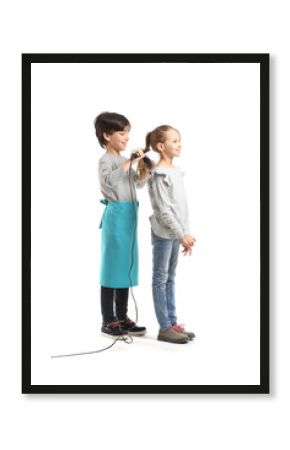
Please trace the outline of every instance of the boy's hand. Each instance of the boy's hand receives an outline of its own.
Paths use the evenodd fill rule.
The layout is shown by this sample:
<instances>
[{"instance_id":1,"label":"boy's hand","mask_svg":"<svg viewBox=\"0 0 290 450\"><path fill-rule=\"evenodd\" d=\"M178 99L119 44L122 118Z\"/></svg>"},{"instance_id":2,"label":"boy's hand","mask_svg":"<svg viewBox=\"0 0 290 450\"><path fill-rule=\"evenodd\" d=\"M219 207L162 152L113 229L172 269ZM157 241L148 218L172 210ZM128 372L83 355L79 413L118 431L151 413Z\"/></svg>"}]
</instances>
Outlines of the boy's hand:
<instances>
[{"instance_id":1,"label":"boy's hand","mask_svg":"<svg viewBox=\"0 0 290 450\"><path fill-rule=\"evenodd\" d=\"M145 154L144 155L143 149L140 148L132 150L131 154L131 158L133 162L134 164L144 158ZM132 159L132 155L136 153L137 153L141 156L137 157L135 157Z\"/></svg>"},{"instance_id":2,"label":"boy's hand","mask_svg":"<svg viewBox=\"0 0 290 450\"><path fill-rule=\"evenodd\" d=\"M132 150L130 158L124 162L123 166L123 170L126 172L128 172L129 168L133 163L134 165L144 158L145 155L142 149L140 148L138 149L136 149ZM133 158L132 154L137 153L137 151L140 156L136 158Z\"/></svg>"},{"instance_id":3,"label":"boy's hand","mask_svg":"<svg viewBox=\"0 0 290 450\"><path fill-rule=\"evenodd\" d=\"M156 162L153 160L152 160L147 156L145 156L140 162L139 160L139 164L143 162L147 173L149 173L153 170L154 170L156 166Z\"/></svg>"},{"instance_id":4,"label":"boy's hand","mask_svg":"<svg viewBox=\"0 0 290 450\"><path fill-rule=\"evenodd\" d=\"M145 158L141 158L138 163L138 174L140 181L142 181L146 179L150 175L156 164L152 161L150 159L150 166L146 164Z\"/></svg>"}]
</instances>

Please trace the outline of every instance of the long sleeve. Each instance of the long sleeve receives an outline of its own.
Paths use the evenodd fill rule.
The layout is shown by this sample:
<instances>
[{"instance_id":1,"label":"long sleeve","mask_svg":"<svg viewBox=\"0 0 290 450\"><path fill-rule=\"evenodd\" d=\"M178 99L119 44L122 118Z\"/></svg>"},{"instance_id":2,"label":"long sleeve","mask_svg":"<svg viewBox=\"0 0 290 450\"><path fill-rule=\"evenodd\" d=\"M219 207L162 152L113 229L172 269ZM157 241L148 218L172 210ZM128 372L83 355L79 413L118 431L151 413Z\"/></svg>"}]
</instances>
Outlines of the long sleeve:
<instances>
[{"instance_id":1,"label":"long sleeve","mask_svg":"<svg viewBox=\"0 0 290 450\"><path fill-rule=\"evenodd\" d=\"M114 188L123 178L127 177L128 174L124 171L122 165L115 169L112 168L112 161L108 160L101 159L99 163L99 178L101 185L107 186L110 189Z\"/></svg>"},{"instance_id":2,"label":"long sleeve","mask_svg":"<svg viewBox=\"0 0 290 450\"><path fill-rule=\"evenodd\" d=\"M183 226L184 235L191 234L190 227L190 223L188 217L187 217L184 227Z\"/></svg>"},{"instance_id":3,"label":"long sleeve","mask_svg":"<svg viewBox=\"0 0 290 450\"><path fill-rule=\"evenodd\" d=\"M170 182L167 176L163 174L156 174L149 184L149 192L154 213L154 217L158 225L165 229L168 235L172 239L180 239L183 237L184 233L182 225L178 217L178 211L176 211L177 206L173 204L172 199L169 192L170 186Z\"/></svg>"},{"instance_id":4,"label":"long sleeve","mask_svg":"<svg viewBox=\"0 0 290 450\"><path fill-rule=\"evenodd\" d=\"M129 201L136 200L136 191L134 182L130 182L129 175L128 171L123 171L123 166L126 161L126 159L120 155L118 156L113 155L105 153L99 161L99 166L98 170L99 174L99 180L102 194L107 200L112 201Z\"/></svg>"}]
</instances>

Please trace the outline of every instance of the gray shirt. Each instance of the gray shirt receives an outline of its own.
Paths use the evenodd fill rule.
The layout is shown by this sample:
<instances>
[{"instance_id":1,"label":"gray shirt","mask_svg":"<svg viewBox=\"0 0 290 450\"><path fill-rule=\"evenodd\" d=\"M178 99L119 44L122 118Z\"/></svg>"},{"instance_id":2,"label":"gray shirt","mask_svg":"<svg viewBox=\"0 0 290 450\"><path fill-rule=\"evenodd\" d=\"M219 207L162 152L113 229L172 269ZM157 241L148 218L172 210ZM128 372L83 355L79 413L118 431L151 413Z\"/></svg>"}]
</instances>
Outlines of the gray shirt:
<instances>
[{"instance_id":1,"label":"gray shirt","mask_svg":"<svg viewBox=\"0 0 290 450\"><path fill-rule=\"evenodd\" d=\"M151 202L153 210L153 214L150 219L152 230L159 237L167 239L180 239L186 234L190 234L188 207L184 188L183 179L184 173L177 167L167 168L161 167L154 170L151 178L148 182L149 192Z\"/></svg>"},{"instance_id":2,"label":"gray shirt","mask_svg":"<svg viewBox=\"0 0 290 450\"><path fill-rule=\"evenodd\" d=\"M116 156L106 152L99 160L99 166L98 171L99 175L100 189L105 199L112 201L127 201L136 200L136 194L135 185L138 187L143 187L147 180L139 181L137 174L131 167L130 172L130 178L133 182L130 190L129 177L129 172L124 171L122 167L126 160L127 159L120 155Z\"/></svg>"}]
</instances>

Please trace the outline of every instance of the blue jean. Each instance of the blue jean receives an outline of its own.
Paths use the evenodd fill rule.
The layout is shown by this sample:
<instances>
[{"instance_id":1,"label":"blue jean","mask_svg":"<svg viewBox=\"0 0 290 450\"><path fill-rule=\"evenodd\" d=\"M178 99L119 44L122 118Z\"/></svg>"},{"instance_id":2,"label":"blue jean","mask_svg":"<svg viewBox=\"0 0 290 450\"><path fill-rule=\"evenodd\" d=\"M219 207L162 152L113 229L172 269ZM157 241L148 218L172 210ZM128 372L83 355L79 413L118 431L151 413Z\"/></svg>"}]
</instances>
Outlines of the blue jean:
<instances>
[{"instance_id":1,"label":"blue jean","mask_svg":"<svg viewBox=\"0 0 290 450\"><path fill-rule=\"evenodd\" d=\"M156 235L152 231L153 259L153 267L152 288L154 304L156 315L160 328L161 329L169 328L177 323L175 300L175 276L180 244L178 239L171 240L162 238Z\"/></svg>"}]
</instances>

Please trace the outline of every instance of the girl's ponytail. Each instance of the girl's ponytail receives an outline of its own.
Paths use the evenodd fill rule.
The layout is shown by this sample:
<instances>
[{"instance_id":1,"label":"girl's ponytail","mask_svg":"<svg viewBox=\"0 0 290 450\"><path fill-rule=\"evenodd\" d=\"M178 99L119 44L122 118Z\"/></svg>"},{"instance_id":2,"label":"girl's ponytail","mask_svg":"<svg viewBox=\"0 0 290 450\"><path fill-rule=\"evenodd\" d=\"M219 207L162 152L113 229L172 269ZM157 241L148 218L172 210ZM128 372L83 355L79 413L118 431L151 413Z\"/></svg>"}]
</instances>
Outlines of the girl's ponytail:
<instances>
[{"instance_id":1,"label":"girl's ponytail","mask_svg":"<svg viewBox=\"0 0 290 450\"><path fill-rule=\"evenodd\" d=\"M141 181L145 179L146 175L145 164L144 159L141 159L138 163L138 170L139 178ZM148 132L145 139L145 151L150 149L151 145L150 147L151 132Z\"/></svg>"}]
</instances>

